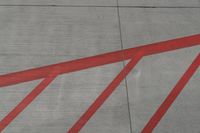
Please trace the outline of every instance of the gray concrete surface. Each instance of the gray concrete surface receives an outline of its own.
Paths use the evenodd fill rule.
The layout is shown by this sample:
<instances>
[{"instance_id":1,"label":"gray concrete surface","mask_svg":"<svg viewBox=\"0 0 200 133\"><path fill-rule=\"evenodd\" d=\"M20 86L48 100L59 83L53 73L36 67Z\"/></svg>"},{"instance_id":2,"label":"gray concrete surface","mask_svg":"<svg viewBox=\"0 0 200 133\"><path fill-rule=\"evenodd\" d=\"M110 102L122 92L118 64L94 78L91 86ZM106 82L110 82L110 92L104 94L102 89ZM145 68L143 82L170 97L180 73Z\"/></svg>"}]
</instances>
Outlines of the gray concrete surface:
<instances>
[{"instance_id":1,"label":"gray concrete surface","mask_svg":"<svg viewBox=\"0 0 200 133\"><path fill-rule=\"evenodd\" d=\"M11 1L5 0L1 0L0 3L0 4L5 5L52 5L71 6L81 5L84 6L115 6L117 5L117 1L115 0L9 0Z\"/></svg>"},{"instance_id":2,"label":"gray concrete surface","mask_svg":"<svg viewBox=\"0 0 200 133\"><path fill-rule=\"evenodd\" d=\"M48 0L14 0L10 1L4 0L0 0L0 74L46 65L63 61L75 59L94 55L111 51L138 46L146 44L199 33L200 31L200 16L199 1L195 0L188 1L184 0L176 0L172 1L166 0L157 1L121 0L117 1L113 0L58 0L54 1ZM191 63L194 58L200 51L200 46L173 51L162 54L145 57L130 74L127 78L127 82L124 81L100 109L81 131L81 133L139 133L156 109ZM123 62L112 64L60 76L16 119L2 133L63 133L67 131L95 99L112 80L123 67ZM183 92L173 105L155 130L154 133L199 133L200 115L199 97L200 93L199 87L200 69L193 77ZM7 87L0 88L0 120L27 94L42 80L38 80ZM158 8L146 8L141 6L154 6ZM117 8L117 3L121 6L129 6ZM49 5L59 5L57 6L47 6Z\"/></svg>"},{"instance_id":3,"label":"gray concrete surface","mask_svg":"<svg viewBox=\"0 0 200 133\"><path fill-rule=\"evenodd\" d=\"M146 57L140 62L135 70L135 73L131 73L127 79L128 88L129 92L130 108L133 132L139 132L145 125L170 91L184 72L192 62L200 50L200 46L187 49L183 49L162 54ZM128 48L134 46L138 46L144 43L148 44L156 41L167 40L174 37L191 35L192 34L197 34L200 30L200 9L132 9L128 9L120 9L121 22L122 28L122 36L124 48ZM156 129L155 133L189 133L187 132L197 133L200 131L199 127L200 119L199 120L200 107L197 103L198 96L200 92L199 89L200 83L196 80L200 77L198 72L194 77L181 95Z\"/></svg>"},{"instance_id":4,"label":"gray concrete surface","mask_svg":"<svg viewBox=\"0 0 200 133\"><path fill-rule=\"evenodd\" d=\"M173 7L199 7L200 5L200 1L198 0L119 0L120 7L121 6L145 6L160 7L170 7L168 8Z\"/></svg>"}]
</instances>

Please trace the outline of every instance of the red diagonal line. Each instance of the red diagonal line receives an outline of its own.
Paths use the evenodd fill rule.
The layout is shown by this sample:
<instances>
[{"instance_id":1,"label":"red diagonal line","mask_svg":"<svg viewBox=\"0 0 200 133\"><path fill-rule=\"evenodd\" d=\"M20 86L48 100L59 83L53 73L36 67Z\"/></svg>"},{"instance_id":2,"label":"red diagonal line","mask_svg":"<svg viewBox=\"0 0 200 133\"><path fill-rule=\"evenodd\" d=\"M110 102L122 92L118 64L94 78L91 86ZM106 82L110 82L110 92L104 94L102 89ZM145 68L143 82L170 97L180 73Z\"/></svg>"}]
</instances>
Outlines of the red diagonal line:
<instances>
[{"instance_id":1,"label":"red diagonal line","mask_svg":"<svg viewBox=\"0 0 200 133\"><path fill-rule=\"evenodd\" d=\"M171 40L162 42L155 43L138 47L107 53L90 57L79 59L61 63L51 65L38 68L31 69L13 73L2 75L0 77L0 87L11 85L19 83L38 79L46 77L53 68L58 66L62 69L61 70L59 74L67 73L81 70L89 68L107 64L129 59L132 57L133 53L139 50L146 51L146 55L156 54L162 52L174 50L187 47L195 46L200 44L200 34L196 34L198 35L189 36L181 38Z\"/></svg>"},{"instance_id":2,"label":"red diagonal line","mask_svg":"<svg viewBox=\"0 0 200 133\"><path fill-rule=\"evenodd\" d=\"M52 71L40 84L25 97L15 108L0 121L0 132L6 128L22 111L39 95L53 80L57 77L59 69L55 69L57 70Z\"/></svg>"},{"instance_id":3,"label":"red diagonal line","mask_svg":"<svg viewBox=\"0 0 200 133\"><path fill-rule=\"evenodd\" d=\"M193 62L188 69L181 78L176 85L172 90L170 93L161 105L157 110L150 120L147 124L142 131L142 133L151 133L165 114L176 99L183 89L184 87L198 68L200 64L200 53Z\"/></svg>"},{"instance_id":4,"label":"red diagonal line","mask_svg":"<svg viewBox=\"0 0 200 133\"><path fill-rule=\"evenodd\" d=\"M78 133L88 121L102 105L108 98L113 92L121 82L128 74L139 61L143 56L143 51L139 51L139 52L135 54L131 60L121 71L107 87L99 96L88 109L80 118L72 127L67 133Z\"/></svg>"}]
</instances>

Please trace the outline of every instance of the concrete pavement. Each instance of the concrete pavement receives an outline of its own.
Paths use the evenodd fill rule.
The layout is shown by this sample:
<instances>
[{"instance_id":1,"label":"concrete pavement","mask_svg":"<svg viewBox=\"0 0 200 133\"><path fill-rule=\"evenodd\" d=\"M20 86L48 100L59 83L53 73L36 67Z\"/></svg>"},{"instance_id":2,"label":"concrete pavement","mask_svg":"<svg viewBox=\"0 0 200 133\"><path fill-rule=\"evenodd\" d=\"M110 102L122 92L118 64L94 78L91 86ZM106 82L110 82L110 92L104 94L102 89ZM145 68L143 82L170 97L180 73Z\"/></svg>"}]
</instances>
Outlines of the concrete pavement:
<instances>
[{"instance_id":1,"label":"concrete pavement","mask_svg":"<svg viewBox=\"0 0 200 133\"><path fill-rule=\"evenodd\" d=\"M123 0L59 0L54 1L48 0L0 0L0 74L3 74L65 61L99 54L108 52L176 38L200 33L200 2L197 0L185 1L187 0L176 0L172 1L166 0L159 1ZM188 48L143 58L129 76L125 80L81 131L81 133L139 133L154 112L164 99L193 60L200 50L200 46ZM63 133L67 131L103 90L113 79L123 67L123 62L112 64L59 76L42 94L3 131L3 133ZM200 113L200 107L198 103L200 92L199 88L200 70L194 76L155 130L155 133L199 133ZM41 81L42 80L38 80L16 85L0 88L0 120ZM126 7L116 7L121 5ZM158 7L153 9L151 6Z\"/></svg>"}]
</instances>

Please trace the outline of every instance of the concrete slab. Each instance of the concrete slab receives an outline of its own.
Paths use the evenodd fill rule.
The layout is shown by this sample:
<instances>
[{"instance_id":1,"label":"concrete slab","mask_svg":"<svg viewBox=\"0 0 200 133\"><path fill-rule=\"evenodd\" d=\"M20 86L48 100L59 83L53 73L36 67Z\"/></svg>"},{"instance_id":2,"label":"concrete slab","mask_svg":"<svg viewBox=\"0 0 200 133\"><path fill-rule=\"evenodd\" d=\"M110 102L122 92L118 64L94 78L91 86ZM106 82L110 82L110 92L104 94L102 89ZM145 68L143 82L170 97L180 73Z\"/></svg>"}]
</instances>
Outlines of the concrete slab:
<instances>
[{"instance_id":1,"label":"concrete slab","mask_svg":"<svg viewBox=\"0 0 200 133\"><path fill-rule=\"evenodd\" d=\"M60 76L27 108L3 133L28 133L26 132L35 133L42 132L59 133L63 133L67 131L76 121L96 98L105 88L112 80L120 70L122 66L120 62L116 64L114 64L87 70L64 75ZM129 121L126 92L124 83L122 83L120 87L116 90L108 100L83 129L81 132L86 133L91 133L95 132L104 133L113 133L117 131L121 133L126 132L130 132ZM1 108L3 114L5 115L14 105L20 101L21 98L33 88L33 84L28 83L28 85L24 86L26 83L13 86L9 87L2 88L1 93L4 97L1 97L1 103L5 103L1 106L7 106ZM12 97L10 97L12 93L19 94ZM19 87L19 92L16 91ZM8 97L6 97L7 93Z\"/></svg>"},{"instance_id":2,"label":"concrete slab","mask_svg":"<svg viewBox=\"0 0 200 133\"><path fill-rule=\"evenodd\" d=\"M116 9L111 8L79 7L69 7L65 8L53 7L52 8L46 7L0 7L0 29L1 27L0 36L0 60L2 65L0 67L0 74L31 68L74 59L81 58L94 55L121 49L119 34L118 22Z\"/></svg>"},{"instance_id":3,"label":"concrete slab","mask_svg":"<svg viewBox=\"0 0 200 133\"><path fill-rule=\"evenodd\" d=\"M0 5L60 5L65 6L63 5L68 6L78 6L76 5L81 6L79 5L84 6L89 6L87 5L94 6L116 6L117 3L116 0L11 0L9 1L5 0L1 0L0 3Z\"/></svg>"},{"instance_id":4,"label":"concrete slab","mask_svg":"<svg viewBox=\"0 0 200 133\"><path fill-rule=\"evenodd\" d=\"M50 64L94 55L121 49L118 19L117 8L113 7L102 7L105 6L116 6L116 0L53 0L14 0L10 1L4 0L0 0L0 74L2 74ZM60 76L14 121L3 133L65 133L113 79L123 67L122 62L109 65L103 66ZM135 8L124 7L120 8L120 15L122 31L122 36L124 48L128 48L132 47L194 34L199 34L200 28L200 9L191 7L200 7L200 2L197 0L178 0L170 1L163 0L159 1L153 0L149 1L137 0L119 0L119 6L139 6ZM132 125L132 132L139 133L149 119L190 64L200 50L199 46L192 48L179 50L157 55L150 56L145 58L138 64L136 68L127 78ZM155 130L155 133L178 133L199 132L200 114L198 102L200 93L199 88L199 69L177 100ZM131 133L126 91L124 81L95 115L81 131L81 133ZM17 85L6 87L0 89L0 120L27 94L42 80L38 80ZM146 9L145 6L159 7ZM174 7L188 7L186 8L176 8Z\"/></svg>"},{"instance_id":5,"label":"concrete slab","mask_svg":"<svg viewBox=\"0 0 200 133\"><path fill-rule=\"evenodd\" d=\"M168 94L185 71L191 63L195 56L199 51L199 49L194 48L187 50L179 50L175 52L171 52L163 54L148 57L144 58L133 72L128 79L128 85L131 111L133 132L139 133ZM177 132L186 133L189 131L199 131L198 125L199 121L195 123L190 119L191 117L184 108L188 108L190 107L194 109L193 113L198 116L199 112L196 108L197 108L194 103L198 97L192 97L188 96L189 100L186 103L181 101L185 98L183 98L180 100L177 99L176 102L162 121L163 124L159 124L157 128L154 132L157 133L162 132L166 133ZM193 95L200 92L195 87L200 85L199 82L194 82L193 80L193 84L188 85L189 90L185 87L187 94L190 93ZM188 124L183 124L183 119L191 122L186 123ZM189 107L187 103L190 103L191 103ZM192 127L196 127L194 130ZM184 95L180 97L185 97ZM184 100L185 102L188 98ZM191 92L191 88L193 91ZM180 94L183 95L184 93ZM192 128L190 129L188 127Z\"/></svg>"},{"instance_id":6,"label":"concrete slab","mask_svg":"<svg viewBox=\"0 0 200 133\"><path fill-rule=\"evenodd\" d=\"M72 7L63 8L55 7L0 7L0 56L0 64L1 62L0 73L2 74L45 65L98 54L110 51L121 49L118 24L117 13L116 9L112 8L100 8L90 7L91 8ZM65 133L97 97L113 79L123 67L122 63L117 63L109 65L68 74L58 77L24 112L7 128L2 132L4 133L61 133ZM123 82L115 93L109 99L85 127L82 131L84 133L99 133L130 132L127 100L125 86ZM35 81L1 88L0 93L0 120L27 94L42 80Z\"/></svg>"},{"instance_id":7,"label":"concrete slab","mask_svg":"<svg viewBox=\"0 0 200 133\"><path fill-rule=\"evenodd\" d=\"M119 5L122 6L146 6L161 7L200 7L200 1L198 0L189 0L191 1L185 0L147 0L149 1L145 0L119 0Z\"/></svg>"},{"instance_id":8,"label":"concrete slab","mask_svg":"<svg viewBox=\"0 0 200 133\"><path fill-rule=\"evenodd\" d=\"M200 108L199 103L198 105L200 91L199 90L200 82L199 84L200 74L200 69L198 69L194 76L191 79L189 83L185 88L181 95L178 97L176 101L172 107L168 112L165 117L160 123L159 126L154 130L157 132L165 131L165 133L176 132L187 133L189 132L196 133L200 132L199 124L200 120L199 109ZM168 128L168 131L164 129Z\"/></svg>"},{"instance_id":9,"label":"concrete slab","mask_svg":"<svg viewBox=\"0 0 200 133\"><path fill-rule=\"evenodd\" d=\"M161 41L166 40L187 36L195 34L199 34L200 28L199 23L200 25L200 9L184 9L180 8L172 9L144 9L126 8L121 8L120 11L120 16L121 20L122 28L123 43L125 48L126 48L148 44Z\"/></svg>"},{"instance_id":10,"label":"concrete slab","mask_svg":"<svg viewBox=\"0 0 200 133\"><path fill-rule=\"evenodd\" d=\"M200 46L179 50L157 55L146 57L140 62L135 70L129 75L127 79L129 95L132 123L133 132L139 133L148 121L181 76L191 63L200 50ZM120 13L122 28L122 32L124 48L143 45L143 44L156 42L199 33L200 29L199 28L199 15L200 9L120 9ZM178 98L173 106L158 126L154 132L157 133L168 133L177 132L175 133L199 132L198 122L200 124L200 119L197 117L200 112L198 109L200 107L195 103L200 100L197 95L200 93L199 89L200 84L197 80L199 73L193 78L179 98Z\"/></svg>"}]
</instances>

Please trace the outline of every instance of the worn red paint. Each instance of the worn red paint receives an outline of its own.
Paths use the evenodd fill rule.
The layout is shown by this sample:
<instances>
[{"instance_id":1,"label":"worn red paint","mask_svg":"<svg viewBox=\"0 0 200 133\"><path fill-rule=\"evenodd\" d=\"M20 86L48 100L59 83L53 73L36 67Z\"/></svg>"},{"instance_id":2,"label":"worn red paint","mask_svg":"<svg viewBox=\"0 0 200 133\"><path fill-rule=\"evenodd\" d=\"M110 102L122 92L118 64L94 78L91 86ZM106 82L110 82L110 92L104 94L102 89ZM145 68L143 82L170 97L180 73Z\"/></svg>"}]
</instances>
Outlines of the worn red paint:
<instances>
[{"instance_id":1,"label":"worn red paint","mask_svg":"<svg viewBox=\"0 0 200 133\"><path fill-rule=\"evenodd\" d=\"M124 60L130 59L135 52L139 50L144 51L146 51L145 56L164 52L178 49L183 48L199 45L200 43L200 34L196 34L198 35L194 35L180 38L161 42L151 44L137 47L123 50L117 51L112 52L94 56L75 60L60 63L42 67L38 68L31 69L18 72L11 73L3 75L0 75L0 87L11 85L23 82L30 81L43 78L47 76L48 75L50 71L56 67L60 67L60 69L61 69L59 74L67 73L71 72L78 71L89 68L98 66L112 63L117 62Z\"/></svg>"},{"instance_id":2,"label":"worn red paint","mask_svg":"<svg viewBox=\"0 0 200 133\"><path fill-rule=\"evenodd\" d=\"M59 68L58 68L54 70L48 75L47 76L41 83L26 96L14 109L3 118L0 122L0 132L4 130L20 113L35 99L38 95L42 93L47 86L56 78L59 72Z\"/></svg>"},{"instance_id":3,"label":"worn red paint","mask_svg":"<svg viewBox=\"0 0 200 133\"><path fill-rule=\"evenodd\" d=\"M200 34L195 35L171 40L142 46L114 52L104 54L85 58L51 65L43 67L31 69L23 71L2 75L0 77L0 87L11 85L19 83L38 79L45 78L33 91L24 98L21 103L16 106L0 123L0 132L4 129L35 99L53 80L57 76L60 74L72 72L98 66L107 64L121 61L133 58L130 62L118 75L97 99L77 122L69 131L69 133L77 133L82 128L98 109L112 93L124 78L131 70L141 58L143 56L165 52L178 49L187 47L196 46L200 44ZM170 94L167 98L168 99L163 106L167 103L167 108L166 108L158 113L160 115L155 115L156 122L153 118L149 123L150 126L146 126L143 132L150 133L170 106L173 103L168 101L174 101L177 95L173 95L173 99ZM181 88L178 86L184 86L188 81L184 79L189 79L192 75L186 73L184 76L183 81L181 80L179 84L174 88ZM58 68L59 66L59 71L51 73L53 71ZM138 53L142 53L142 55L138 56L137 52ZM199 58L198 61L199 63Z\"/></svg>"},{"instance_id":4,"label":"worn red paint","mask_svg":"<svg viewBox=\"0 0 200 133\"><path fill-rule=\"evenodd\" d=\"M133 56L131 60L123 69L116 77L99 96L88 109L80 118L67 133L75 133L79 132L88 121L95 113L114 91L121 82L129 73L133 68L139 61L143 56L143 52L141 51L140 51Z\"/></svg>"},{"instance_id":5,"label":"worn red paint","mask_svg":"<svg viewBox=\"0 0 200 133\"><path fill-rule=\"evenodd\" d=\"M198 68L200 64L200 53L193 62L188 69L181 78L176 85L169 94L152 117L142 131L142 133L151 133L153 130L157 125L162 118L166 113L170 107L176 99L183 89L184 87L189 81L192 76Z\"/></svg>"}]
</instances>

